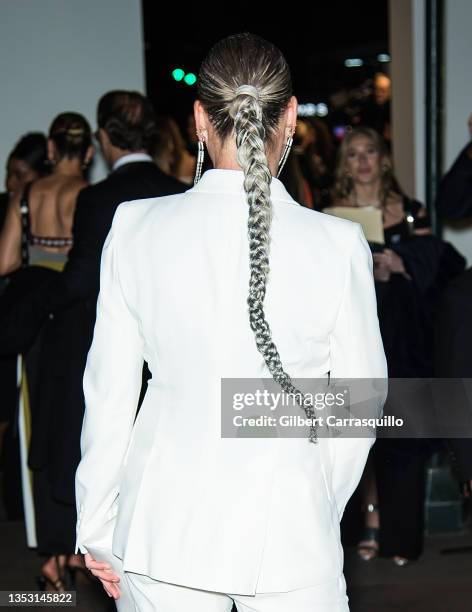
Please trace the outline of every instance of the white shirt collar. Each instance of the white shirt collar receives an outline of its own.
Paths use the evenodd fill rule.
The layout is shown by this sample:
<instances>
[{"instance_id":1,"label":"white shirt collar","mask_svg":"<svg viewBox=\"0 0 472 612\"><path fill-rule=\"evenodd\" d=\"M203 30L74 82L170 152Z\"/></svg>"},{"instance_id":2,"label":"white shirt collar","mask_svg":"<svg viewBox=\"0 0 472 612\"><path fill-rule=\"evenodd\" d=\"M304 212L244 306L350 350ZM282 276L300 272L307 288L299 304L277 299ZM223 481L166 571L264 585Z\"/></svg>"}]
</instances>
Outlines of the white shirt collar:
<instances>
[{"instance_id":1,"label":"white shirt collar","mask_svg":"<svg viewBox=\"0 0 472 612\"><path fill-rule=\"evenodd\" d=\"M112 172L124 165L129 163L142 162L152 162L153 160L151 156L146 153L133 153L122 156L118 159L114 164L112 168Z\"/></svg>"},{"instance_id":2,"label":"white shirt collar","mask_svg":"<svg viewBox=\"0 0 472 612\"><path fill-rule=\"evenodd\" d=\"M204 193L224 193L239 192L244 195L244 174L242 170L214 169L210 169L205 172L198 183L186 193L191 193L192 191ZM271 183L271 195L274 199L287 201L296 204L296 203L290 195L281 181L273 176Z\"/></svg>"}]
</instances>

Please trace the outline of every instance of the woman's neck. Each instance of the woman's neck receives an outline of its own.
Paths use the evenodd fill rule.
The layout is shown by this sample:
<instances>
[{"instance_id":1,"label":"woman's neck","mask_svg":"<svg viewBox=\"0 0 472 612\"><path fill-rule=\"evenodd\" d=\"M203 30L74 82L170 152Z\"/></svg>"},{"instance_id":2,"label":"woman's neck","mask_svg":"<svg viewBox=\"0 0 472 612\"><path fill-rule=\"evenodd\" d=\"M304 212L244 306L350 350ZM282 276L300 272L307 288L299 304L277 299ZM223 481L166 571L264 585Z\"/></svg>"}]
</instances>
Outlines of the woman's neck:
<instances>
[{"instance_id":1,"label":"woman's neck","mask_svg":"<svg viewBox=\"0 0 472 612\"><path fill-rule=\"evenodd\" d=\"M237 161L237 151L235 143L225 143L224 147L214 152L212 158L214 168L218 169L237 170L242 171L242 170ZM271 151L267 151L267 160L272 176L276 176L277 172L278 162L274 157Z\"/></svg>"},{"instance_id":2,"label":"woman's neck","mask_svg":"<svg viewBox=\"0 0 472 612\"><path fill-rule=\"evenodd\" d=\"M83 177L82 163L79 159L75 158L71 159L67 158L63 158L54 165L53 174L57 176L72 177Z\"/></svg>"},{"instance_id":3,"label":"woman's neck","mask_svg":"<svg viewBox=\"0 0 472 612\"><path fill-rule=\"evenodd\" d=\"M380 203L380 181L376 181L368 184L359 184L355 185L353 191L352 195L355 205L360 206L378 206Z\"/></svg>"}]
</instances>

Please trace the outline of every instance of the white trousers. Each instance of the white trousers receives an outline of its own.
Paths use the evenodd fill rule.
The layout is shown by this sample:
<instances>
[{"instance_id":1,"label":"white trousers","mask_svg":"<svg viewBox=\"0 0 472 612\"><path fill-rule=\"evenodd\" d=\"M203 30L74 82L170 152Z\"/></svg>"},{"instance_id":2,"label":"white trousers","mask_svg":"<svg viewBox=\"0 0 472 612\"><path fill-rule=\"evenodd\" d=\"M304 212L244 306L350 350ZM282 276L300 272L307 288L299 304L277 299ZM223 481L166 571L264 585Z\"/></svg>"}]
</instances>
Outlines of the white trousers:
<instances>
[{"instance_id":1,"label":"white trousers","mask_svg":"<svg viewBox=\"0 0 472 612\"><path fill-rule=\"evenodd\" d=\"M183 612L188 610L194 612L231 612L234 599L238 612L349 612L345 581L343 576L327 583L306 588L280 593L260 593L253 596L224 594L185 587L157 581L147 576L129 572L125 572L124 577L135 607L131 609L129 605L125 608L120 605L120 599L116 602L119 611L128 612Z\"/></svg>"}]
</instances>

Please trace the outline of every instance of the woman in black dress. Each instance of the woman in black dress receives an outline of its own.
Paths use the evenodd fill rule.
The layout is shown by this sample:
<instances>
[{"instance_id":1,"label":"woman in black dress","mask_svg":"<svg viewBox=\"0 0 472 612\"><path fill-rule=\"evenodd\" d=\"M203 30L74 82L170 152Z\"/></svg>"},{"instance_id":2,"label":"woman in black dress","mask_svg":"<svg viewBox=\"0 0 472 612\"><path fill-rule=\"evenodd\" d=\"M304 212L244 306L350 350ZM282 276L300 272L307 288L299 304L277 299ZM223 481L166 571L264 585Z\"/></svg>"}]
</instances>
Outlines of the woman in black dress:
<instances>
[{"instance_id":1,"label":"woman in black dress","mask_svg":"<svg viewBox=\"0 0 472 612\"><path fill-rule=\"evenodd\" d=\"M390 378L419 378L433 376L433 323L436 301L444 283L464 267L464 259L448 245L431 235L426 207L404 195L393 174L391 160L382 137L371 128L359 127L348 133L340 148L336 172L336 196L335 205L379 209L382 213L385 245L372 245L378 313ZM395 564L402 566L419 557L423 546L423 514L425 463L429 447L426 441L412 439L378 439L361 482L365 519L365 528L358 545L358 554L364 560L371 560L379 554L392 558Z\"/></svg>"}]
</instances>

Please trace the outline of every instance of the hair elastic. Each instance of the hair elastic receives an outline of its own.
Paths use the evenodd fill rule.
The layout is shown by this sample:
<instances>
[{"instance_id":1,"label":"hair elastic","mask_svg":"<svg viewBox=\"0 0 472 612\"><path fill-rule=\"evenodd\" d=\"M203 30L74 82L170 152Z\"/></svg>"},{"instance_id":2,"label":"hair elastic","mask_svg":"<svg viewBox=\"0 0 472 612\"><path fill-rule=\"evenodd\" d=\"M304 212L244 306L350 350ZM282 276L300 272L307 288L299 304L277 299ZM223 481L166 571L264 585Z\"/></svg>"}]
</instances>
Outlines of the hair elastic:
<instances>
[{"instance_id":1,"label":"hair elastic","mask_svg":"<svg viewBox=\"0 0 472 612\"><path fill-rule=\"evenodd\" d=\"M257 88L251 85L241 85L236 89L235 93L235 97L239 96L240 95L247 95L252 97L256 99L257 102L259 102L259 92Z\"/></svg>"}]
</instances>

